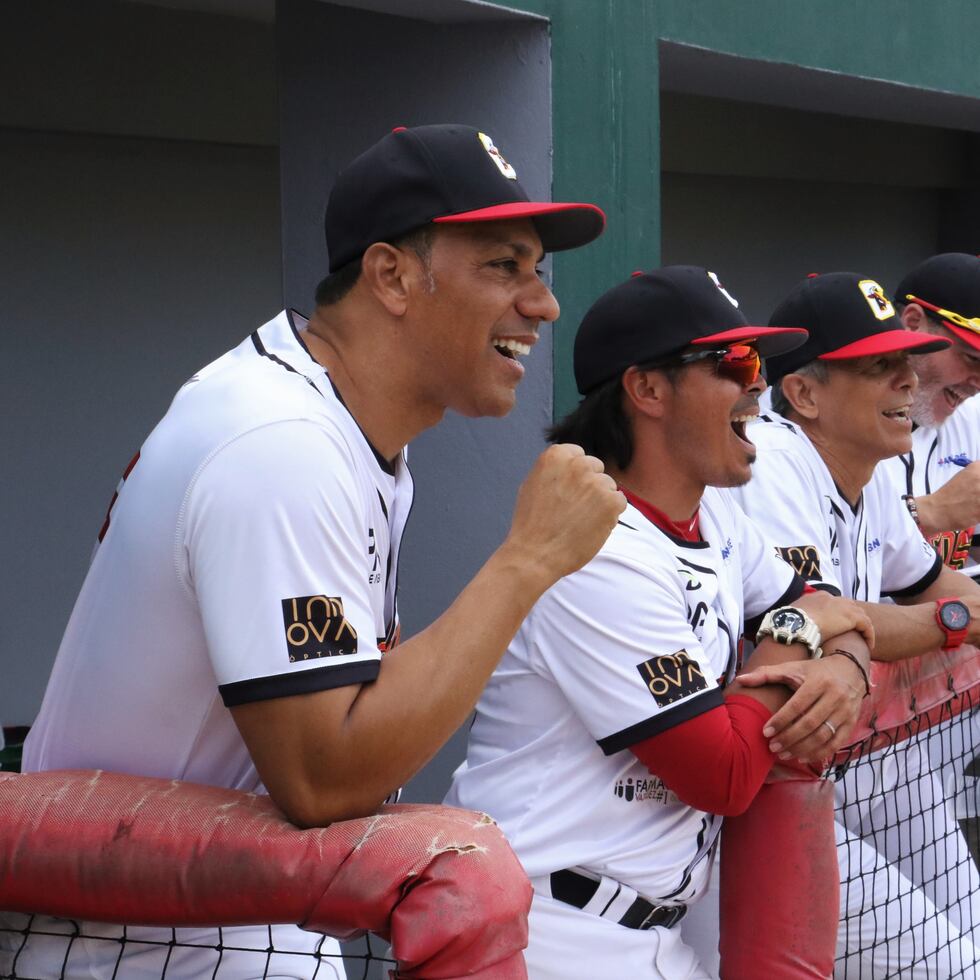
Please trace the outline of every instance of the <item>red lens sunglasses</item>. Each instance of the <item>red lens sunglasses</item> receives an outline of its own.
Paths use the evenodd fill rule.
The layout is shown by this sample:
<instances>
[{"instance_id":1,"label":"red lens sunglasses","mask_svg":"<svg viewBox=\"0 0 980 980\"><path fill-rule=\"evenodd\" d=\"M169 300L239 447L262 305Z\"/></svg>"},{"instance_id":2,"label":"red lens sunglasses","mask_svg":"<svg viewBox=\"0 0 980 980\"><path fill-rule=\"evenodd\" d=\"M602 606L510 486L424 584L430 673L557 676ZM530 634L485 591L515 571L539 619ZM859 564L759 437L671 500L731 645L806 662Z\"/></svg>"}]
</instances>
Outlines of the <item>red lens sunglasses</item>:
<instances>
[{"instance_id":1,"label":"red lens sunglasses","mask_svg":"<svg viewBox=\"0 0 980 980\"><path fill-rule=\"evenodd\" d=\"M761 372L761 358L756 348L747 344L739 344L719 349L707 349L694 351L666 360L642 366L647 369L677 365L685 365L705 360L713 361L718 376L731 380L745 388L757 380Z\"/></svg>"}]
</instances>

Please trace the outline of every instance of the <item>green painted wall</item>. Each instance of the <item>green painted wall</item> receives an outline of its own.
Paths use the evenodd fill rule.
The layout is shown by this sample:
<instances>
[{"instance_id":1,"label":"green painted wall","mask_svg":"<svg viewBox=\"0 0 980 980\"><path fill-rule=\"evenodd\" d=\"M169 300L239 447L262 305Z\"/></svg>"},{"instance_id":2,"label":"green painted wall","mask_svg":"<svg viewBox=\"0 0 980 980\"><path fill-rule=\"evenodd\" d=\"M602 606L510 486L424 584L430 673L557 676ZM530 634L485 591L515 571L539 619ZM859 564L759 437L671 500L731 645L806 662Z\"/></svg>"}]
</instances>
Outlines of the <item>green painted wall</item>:
<instances>
[{"instance_id":1,"label":"green painted wall","mask_svg":"<svg viewBox=\"0 0 980 980\"><path fill-rule=\"evenodd\" d=\"M609 230L595 245L555 257L555 285L563 310L555 342L555 414L560 417L578 402L571 373L571 346L575 327L591 300L637 267L658 265L660 246L660 152L658 39L680 42L753 59L782 62L980 98L980 68L976 40L980 35L980 1L966 0L750 0L509 0L510 5L545 15L551 19L552 41L555 199L580 199L600 202L609 216Z\"/></svg>"}]
</instances>

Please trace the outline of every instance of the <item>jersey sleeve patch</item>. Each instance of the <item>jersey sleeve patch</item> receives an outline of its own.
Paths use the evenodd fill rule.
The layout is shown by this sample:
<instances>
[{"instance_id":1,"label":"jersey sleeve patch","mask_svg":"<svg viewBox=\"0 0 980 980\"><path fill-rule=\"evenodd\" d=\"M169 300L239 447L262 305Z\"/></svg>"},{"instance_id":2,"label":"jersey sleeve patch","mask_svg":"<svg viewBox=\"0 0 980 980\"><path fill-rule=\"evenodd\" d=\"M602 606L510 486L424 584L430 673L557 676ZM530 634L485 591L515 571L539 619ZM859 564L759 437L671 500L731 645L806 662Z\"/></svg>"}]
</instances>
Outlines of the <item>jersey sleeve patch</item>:
<instances>
[{"instance_id":1,"label":"jersey sleeve patch","mask_svg":"<svg viewBox=\"0 0 980 980\"><path fill-rule=\"evenodd\" d=\"M350 656L357 654L357 631L344 615L343 598L323 595L314 595L282 599L281 604L289 663L327 657Z\"/></svg>"},{"instance_id":2,"label":"jersey sleeve patch","mask_svg":"<svg viewBox=\"0 0 980 980\"><path fill-rule=\"evenodd\" d=\"M819 580L821 576L819 552L815 544L784 547L777 547L777 554L786 562L805 580Z\"/></svg>"},{"instance_id":3,"label":"jersey sleeve patch","mask_svg":"<svg viewBox=\"0 0 980 980\"><path fill-rule=\"evenodd\" d=\"M645 685L659 707L665 708L678 701L708 688L708 682L698 664L688 656L686 652L681 651L674 654L656 656L637 665L637 669Z\"/></svg>"}]
</instances>

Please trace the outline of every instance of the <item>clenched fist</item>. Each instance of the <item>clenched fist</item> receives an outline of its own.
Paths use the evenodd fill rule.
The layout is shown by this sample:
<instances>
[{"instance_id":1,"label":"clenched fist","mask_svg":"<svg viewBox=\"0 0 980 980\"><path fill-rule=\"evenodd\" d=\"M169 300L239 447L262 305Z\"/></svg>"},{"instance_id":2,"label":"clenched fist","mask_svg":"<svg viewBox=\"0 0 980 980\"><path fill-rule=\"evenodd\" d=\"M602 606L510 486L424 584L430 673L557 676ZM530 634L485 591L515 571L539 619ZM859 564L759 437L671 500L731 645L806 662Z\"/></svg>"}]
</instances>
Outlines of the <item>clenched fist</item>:
<instances>
[{"instance_id":1,"label":"clenched fist","mask_svg":"<svg viewBox=\"0 0 980 980\"><path fill-rule=\"evenodd\" d=\"M537 568L545 588L586 564L598 551L607 538L626 506L626 501L597 458L586 455L579 446L568 444L556 444L544 451L519 490L511 527L505 545L521 554L524 561Z\"/></svg>"}]
</instances>

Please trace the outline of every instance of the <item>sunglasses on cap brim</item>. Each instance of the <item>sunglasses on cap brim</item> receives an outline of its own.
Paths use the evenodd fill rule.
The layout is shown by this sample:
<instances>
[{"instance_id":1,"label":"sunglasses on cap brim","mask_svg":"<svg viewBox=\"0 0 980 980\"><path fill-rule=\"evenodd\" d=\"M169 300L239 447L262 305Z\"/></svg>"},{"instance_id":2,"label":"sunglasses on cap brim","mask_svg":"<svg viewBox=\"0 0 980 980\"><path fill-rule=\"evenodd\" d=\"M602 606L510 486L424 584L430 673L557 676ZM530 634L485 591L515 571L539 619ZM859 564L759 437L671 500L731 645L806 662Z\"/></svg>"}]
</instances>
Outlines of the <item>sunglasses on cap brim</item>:
<instances>
[{"instance_id":1,"label":"sunglasses on cap brim","mask_svg":"<svg viewBox=\"0 0 980 980\"><path fill-rule=\"evenodd\" d=\"M980 335L980 317L967 318L959 314L935 305L911 294L906 294L906 300L917 304L933 312L943 319L951 323Z\"/></svg>"},{"instance_id":2,"label":"sunglasses on cap brim","mask_svg":"<svg viewBox=\"0 0 980 980\"><path fill-rule=\"evenodd\" d=\"M721 377L735 382L744 387L753 383L758 379L761 372L761 358L757 349L749 344L737 344L723 348L699 350L643 365L642 369L652 369L693 364L705 360L713 362L716 373Z\"/></svg>"}]
</instances>

